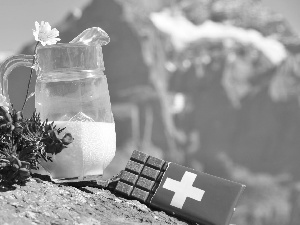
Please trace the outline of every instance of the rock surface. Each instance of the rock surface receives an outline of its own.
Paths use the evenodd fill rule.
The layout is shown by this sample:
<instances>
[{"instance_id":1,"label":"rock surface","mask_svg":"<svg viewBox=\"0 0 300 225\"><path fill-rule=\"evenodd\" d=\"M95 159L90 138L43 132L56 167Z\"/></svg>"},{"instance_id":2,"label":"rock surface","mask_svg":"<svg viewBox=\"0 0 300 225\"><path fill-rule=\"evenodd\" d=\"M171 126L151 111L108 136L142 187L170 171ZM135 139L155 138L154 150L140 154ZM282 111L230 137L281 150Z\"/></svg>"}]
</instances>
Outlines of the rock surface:
<instances>
[{"instance_id":1,"label":"rock surface","mask_svg":"<svg viewBox=\"0 0 300 225\"><path fill-rule=\"evenodd\" d=\"M25 186L15 185L10 187L0 184L0 224L5 225L33 225L37 224L54 225L109 225L152 224L173 224L184 225L188 223L168 215L161 211L156 211L135 200L128 200L114 194L107 190L93 187L76 187L56 184L46 179L32 178Z\"/></svg>"}]
</instances>

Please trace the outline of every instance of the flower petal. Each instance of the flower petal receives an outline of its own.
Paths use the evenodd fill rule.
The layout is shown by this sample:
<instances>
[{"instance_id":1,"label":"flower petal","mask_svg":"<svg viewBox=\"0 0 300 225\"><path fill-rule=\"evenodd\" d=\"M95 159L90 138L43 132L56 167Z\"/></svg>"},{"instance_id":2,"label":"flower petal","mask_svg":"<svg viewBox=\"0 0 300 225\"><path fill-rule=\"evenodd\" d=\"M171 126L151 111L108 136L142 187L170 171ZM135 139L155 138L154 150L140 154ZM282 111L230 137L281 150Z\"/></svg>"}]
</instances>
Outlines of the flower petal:
<instances>
[{"instance_id":1,"label":"flower petal","mask_svg":"<svg viewBox=\"0 0 300 225\"><path fill-rule=\"evenodd\" d=\"M60 40L60 39L56 37L59 36L59 31L55 28L51 29L50 23L42 21L40 25L37 21L35 24L36 28L36 30L33 30L33 34L35 38L35 40L40 42L43 46L47 45L56 44L56 42Z\"/></svg>"}]
</instances>

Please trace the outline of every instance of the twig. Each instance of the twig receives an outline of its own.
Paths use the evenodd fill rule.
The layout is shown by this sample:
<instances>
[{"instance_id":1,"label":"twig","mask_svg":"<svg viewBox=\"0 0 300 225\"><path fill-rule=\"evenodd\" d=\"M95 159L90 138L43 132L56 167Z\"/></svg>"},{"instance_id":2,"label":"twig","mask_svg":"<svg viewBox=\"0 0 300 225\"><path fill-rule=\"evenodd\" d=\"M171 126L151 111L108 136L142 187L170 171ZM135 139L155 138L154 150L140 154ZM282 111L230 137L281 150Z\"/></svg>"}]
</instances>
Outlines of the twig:
<instances>
[{"instance_id":1,"label":"twig","mask_svg":"<svg viewBox=\"0 0 300 225\"><path fill-rule=\"evenodd\" d=\"M6 156L8 156L10 155L5 152L1 150L0 149L0 154L2 154Z\"/></svg>"}]
</instances>

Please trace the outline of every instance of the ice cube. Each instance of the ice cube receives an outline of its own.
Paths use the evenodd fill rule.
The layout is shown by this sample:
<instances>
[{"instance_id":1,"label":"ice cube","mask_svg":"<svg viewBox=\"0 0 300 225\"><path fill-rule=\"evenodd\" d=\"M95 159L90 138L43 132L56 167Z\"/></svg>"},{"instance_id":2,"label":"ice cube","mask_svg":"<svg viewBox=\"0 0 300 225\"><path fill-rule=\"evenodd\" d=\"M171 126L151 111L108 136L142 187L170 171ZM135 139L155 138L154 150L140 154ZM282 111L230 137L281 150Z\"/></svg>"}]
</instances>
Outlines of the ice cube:
<instances>
[{"instance_id":1,"label":"ice cube","mask_svg":"<svg viewBox=\"0 0 300 225\"><path fill-rule=\"evenodd\" d=\"M85 30L71 41L70 43L79 44L89 45L96 44L105 45L109 43L110 41L110 39L108 35L105 31L98 27L93 27Z\"/></svg>"},{"instance_id":2,"label":"ice cube","mask_svg":"<svg viewBox=\"0 0 300 225\"><path fill-rule=\"evenodd\" d=\"M78 113L69 120L69 122L95 122L94 120L82 112L80 112Z\"/></svg>"}]
</instances>

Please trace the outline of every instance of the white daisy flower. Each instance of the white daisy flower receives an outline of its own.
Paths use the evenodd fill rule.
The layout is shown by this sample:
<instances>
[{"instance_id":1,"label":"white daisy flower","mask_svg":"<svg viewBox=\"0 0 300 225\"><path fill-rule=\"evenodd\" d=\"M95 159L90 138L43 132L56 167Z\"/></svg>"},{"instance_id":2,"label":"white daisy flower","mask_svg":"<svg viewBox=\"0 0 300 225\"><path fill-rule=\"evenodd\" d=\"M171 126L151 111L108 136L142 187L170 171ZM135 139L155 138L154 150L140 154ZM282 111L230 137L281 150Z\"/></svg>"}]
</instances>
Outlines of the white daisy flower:
<instances>
[{"instance_id":1,"label":"white daisy flower","mask_svg":"<svg viewBox=\"0 0 300 225\"><path fill-rule=\"evenodd\" d=\"M56 42L61 40L60 38L56 38L59 36L59 31L55 28L51 29L50 23L42 21L40 25L38 22L35 22L35 24L36 30L33 30L33 34L35 38L35 40L40 42L43 46L48 45L56 44Z\"/></svg>"}]
</instances>

